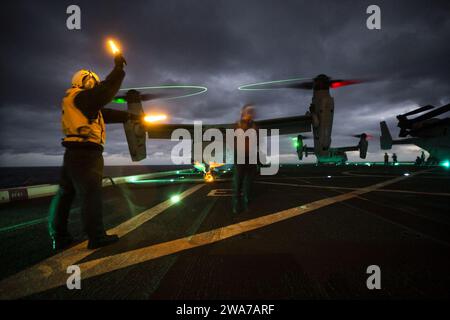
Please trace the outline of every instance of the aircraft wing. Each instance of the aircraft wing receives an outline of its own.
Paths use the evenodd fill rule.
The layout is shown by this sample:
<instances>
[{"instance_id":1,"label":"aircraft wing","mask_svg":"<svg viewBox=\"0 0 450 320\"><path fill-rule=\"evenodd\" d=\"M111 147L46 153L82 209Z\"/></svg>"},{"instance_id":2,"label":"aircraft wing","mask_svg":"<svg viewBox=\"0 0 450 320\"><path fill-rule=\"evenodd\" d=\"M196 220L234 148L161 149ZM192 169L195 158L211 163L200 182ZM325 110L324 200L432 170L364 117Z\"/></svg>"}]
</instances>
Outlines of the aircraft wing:
<instances>
[{"instance_id":1,"label":"aircraft wing","mask_svg":"<svg viewBox=\"0 0 450 320\"><path fill-rule=\"evenodd\" d=\"M152 124L147 127L148 137L150 139L171 139L172 132L177 129L183 129L188 130L192 137L194 134L194 124ZM225 130L234 128L235 124L202 124L202 130L206 130L210 128L216 128L222 131L223 134L225 134Z\"/></svg>"},{"instance_id":2,"label":"aircraft wing","mask_svg":"<svg viewBox=\"0 0 450 320\"><path fill-rule=\"evenodd\" d=\"M311 132L311 116L307 115L302 116L296 116L281 118L274 119L270 119L255 121L258 127L262 129L279 129L279 134L282 135L299 133L304 132Z\"/></svg>"},{"instance_id":3,"label":"aircraft wing","mask_svg":"<svg viewBox=\"0 0 450 320\"><path fill-rule=\"evenodd\" d=\"M347 147L341 147L331 148L334 150L343 152L358 151L360 150L359 146L351 146Z\"/></svg>"},{"instance_id":4,"label":"aircraft wing","mask_svg":"<svg viewBox=\"0 0 450 320\"><path fill-rule=\"evenodd\" d=\"M269 119L254 121L259 129L279 129L279 134L282 135L298 133L311 131L311 117L307 115L302 116L297 116L273 119ZM192 136L194 132L194 124L152 124L147 127L148 137L150 139L170 139L173 131L176 129L185 129L189 131ZM202 124L202 129L206 130L210 128L216 128L220 130L225 134L225 129L233 129L235 126L234 122L229 124Z\"/></svg>"}]
</instances>

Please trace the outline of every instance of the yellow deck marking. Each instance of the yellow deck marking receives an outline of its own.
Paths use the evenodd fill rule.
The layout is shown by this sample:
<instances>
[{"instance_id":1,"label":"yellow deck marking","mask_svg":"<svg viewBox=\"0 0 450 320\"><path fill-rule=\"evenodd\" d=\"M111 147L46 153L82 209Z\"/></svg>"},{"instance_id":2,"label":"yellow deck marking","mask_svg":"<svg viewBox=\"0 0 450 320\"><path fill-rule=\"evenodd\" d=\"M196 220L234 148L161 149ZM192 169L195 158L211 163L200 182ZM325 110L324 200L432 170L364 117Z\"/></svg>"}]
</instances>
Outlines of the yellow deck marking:
<instances>
[{"instance_id":1,"label":"yellow deck marking","mask_svg":"<svg viewBox=\"0 0 450 320\"><path fill-rule=\"evenodd\" d=\"M265 227L321 208L336 203L351 199L405 179L409 177L400 177L329 198L323 199L299 206L278 212L230 225L187 237L182 238L167 242L149 246L114 255L85 262L79 265L82 271L83 279L92 277L165 256L202 246L218 242L240 234Z\"/></svg>"},{"instance_id":2,"label":"yellow deck marking","mask_svg":"<svg viewBox=\"0 0 450 320\"><path fill-rule=\"evenodd\" d=\"M206 195L209 197L231 197L232 195L232 189L213 189Z\"/></svg>"},{"instance_id":3,"label":"yellow deck marking","mask_svg":"<svg viewBox=\"0 0 450 320\"><path fill-rule=\"evenodd\" d=\"M19 298L56 287L65 283L68 276L66 272L68 266L75 264L98 250L87 250L87 240L79 244L51 257L0 282L0 299L12 299ZM146 210L121 224L109 230L108 234L116 234L121 237L134 230L144 223L152 219L159 214L173 205L172 201L169 199L151 208ZM203 184L192 187L180 194L180 199L187 197L204 186Z\"/></svg>"}]
</instances>

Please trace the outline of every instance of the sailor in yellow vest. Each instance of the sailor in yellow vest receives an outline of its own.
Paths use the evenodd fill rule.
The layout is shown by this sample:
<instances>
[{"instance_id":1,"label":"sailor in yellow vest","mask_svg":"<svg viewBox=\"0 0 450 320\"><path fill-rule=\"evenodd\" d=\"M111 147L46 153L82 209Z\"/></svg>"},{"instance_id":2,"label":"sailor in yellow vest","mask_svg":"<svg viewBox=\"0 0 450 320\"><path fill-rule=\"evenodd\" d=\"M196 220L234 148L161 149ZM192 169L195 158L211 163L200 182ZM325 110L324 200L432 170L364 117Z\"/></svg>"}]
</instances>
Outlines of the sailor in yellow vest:
<instances>
[{"instance_id":1,"label":"sailor in yellow vest","mask_svg":"<svg viewBox=\"0 0 450 320\"><path fill-rule=\"evenodd\" d=\"M76 193L80 200L81 217L84 229L89 239L88 248L93 249L104 246L118 241L118 235L107 235L103 226L102 209L102 183L104 163L102 153L106 138L105 123L116 123L131 120L140 121L139 117L130 113L121 111L104 108L113 98L119 89L126 73L123 69L126 62L121 54L117 54L114 59L115 67L102 83L94 72L87 70L80 70L72 78L72 88L68 89L62 101L62 127L64 136L62 144L66 149L64 158L59 189L51 204L49 219L49 232L53 242L53 250L63 249L72 243L73 239L68 230L68 221L70 209Z\"/></svg>"}]
</instances>

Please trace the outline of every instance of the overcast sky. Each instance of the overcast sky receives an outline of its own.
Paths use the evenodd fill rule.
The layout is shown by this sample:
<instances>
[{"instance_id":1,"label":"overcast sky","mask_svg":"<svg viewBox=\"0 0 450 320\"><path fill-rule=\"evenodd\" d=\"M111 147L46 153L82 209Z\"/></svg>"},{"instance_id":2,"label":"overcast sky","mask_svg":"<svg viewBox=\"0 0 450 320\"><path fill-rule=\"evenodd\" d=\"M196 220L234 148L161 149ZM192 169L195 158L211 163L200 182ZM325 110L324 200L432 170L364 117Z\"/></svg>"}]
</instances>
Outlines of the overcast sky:
<instances>
[{"instance_id":1,"label":"overcast sky","mask_svg":"<svg viewBox=\"0 0 450 320\"><path fill-rule=\"evenodd\" d=\"M332 146L354 145L358 141L349 135L367 132L375 137L370 142L368 159L381 161L383 153L379 149L379 120L387 120L393 135L397 135L395 115L426 104L440 106L450 102L449 78L450 68L450 1L322 1L238 0L216 1L207 0L109 1L15 1L2 2L1 19L2 28L1 71L2 97L0 104L0 166L60 165L62 160L60 117L61 100L74 72L82 68L92 69L104 78L113 66L112 58L105 48L105 39L111 35L120 40L128 63L123 87L153 86L170 83L208 86L207 94L178 100L144 103L146 112L166 110L170 115L170 122L190 123L195 119L210 123L235 122L242 104L250 101L256 104L259 119L305 114L311 100L311 91L287 90L256 92L238 92L237 87L243 84L289 78L310 77L323 73L335 78L372 78L378 81L333 90L335 109ZM122 125L109 125L104 161L108 165L131 164ZM160 140L147 141L148 157L142 164L168 163L173 143ZM71 31L66 28L66 6L77 3L81 9L81 31ZM366 9L372 3L381 7L381 30L369 30L366 26ZM288 138L283 138L280 145L283 162L297 162L294 148ZM418 153L418 147L404 146L395 148L400 160L413 160ZM351 160L358 160L357 153L349 155ZM110 105L114 108L125 109L125 105Z\"/></svg>"}]
</instances>

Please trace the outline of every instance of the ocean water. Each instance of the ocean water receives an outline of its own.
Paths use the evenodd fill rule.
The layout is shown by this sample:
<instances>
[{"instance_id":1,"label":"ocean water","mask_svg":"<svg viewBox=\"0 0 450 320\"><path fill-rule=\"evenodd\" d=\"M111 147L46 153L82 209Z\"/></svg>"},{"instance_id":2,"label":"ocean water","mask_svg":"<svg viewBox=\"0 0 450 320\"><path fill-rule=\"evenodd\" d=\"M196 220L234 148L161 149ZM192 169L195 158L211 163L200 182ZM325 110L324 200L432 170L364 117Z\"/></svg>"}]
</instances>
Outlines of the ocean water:
<instances>
[{"instance_id":1,"label":"ocean water","mask_svg":"<svg viewBox=\"0 0 450 320\"><path fill-rule=\"evenodd\" d=\"M60 176L61 167L0 167L0 189L43 184L57 184ZM104 169L104 176L115 177L165 171L186 169L193 168L189 165L178 166L172 165L144 165L142 166L106 166Z\"/></svg>"}]
</instances>

